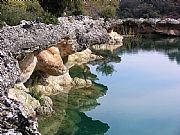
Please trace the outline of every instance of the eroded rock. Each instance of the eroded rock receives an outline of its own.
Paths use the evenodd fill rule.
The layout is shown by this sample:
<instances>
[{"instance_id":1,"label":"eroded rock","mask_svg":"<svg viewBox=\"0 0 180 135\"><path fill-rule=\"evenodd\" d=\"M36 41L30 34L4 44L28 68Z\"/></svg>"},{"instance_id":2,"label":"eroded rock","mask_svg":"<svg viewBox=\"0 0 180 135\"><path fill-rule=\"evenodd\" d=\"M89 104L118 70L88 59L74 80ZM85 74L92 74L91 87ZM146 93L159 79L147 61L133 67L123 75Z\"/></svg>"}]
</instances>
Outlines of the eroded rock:
<instances>
[{"instance_id":1,"label":"eroded rock","mask_svg":"<svg viewBox=\"0 0 180 135\"><path fill-rule=\"evenodd\" d=\"M54 111L52 107L53 107L53 103L50 97L46 96L42 96L41 99L41 106L36 109L37 113L40 115L49 115L53 113Z\"/></svg>"},{"instance_id":2,"label":"eroded rock","mask_svg":"<svg viewBox=\"0 0 180 135\"><path fill-rule=\"evenodd\" d=\"M100 56L98 56L92 53L93 52L89 49L87 49L81 52L78 52L68 56L68 61L65 65L69 68L70 68L74 65L83 65L81 64L85 63L96 60L97 59L102 59L102 57Z\"/></svg>"},{"instance_id":3,"label":"eroded rock","mask_svg":"<svg viewBox=\"0 0 180 135\"><path fill-rule=\"evenodd\" d=\"M24 111L27 116L35 116L36 114L35 110L39 107L40 107L40 105L39 101L32 97L31 95L27 93L23 90L21 90L15 87L16 88L9 89L8 96L8 98L15 100L19 102L23 105L23 109Z\"/></svg>"},{"instance_id":4,"label":"eroded rock","mask_svg":"<svg viewBox=\"0 0 180 135\"><path fill-rule=\"evenodd\" d=\"M65 17L60 19L59 25L48 25L41 23L31 23L27 28L24 24L12 27L10 26L3 27L0 31L0 68L0 75L1 73L0 82L0 95L7 96L6 93L8 93L8 89L11 88L9 92L9 97L15 99L20 102L15 104L17 104L26 106L33 110L37 106L29 105L29 103L39 106L39 103L35 103L35 100L26 93L26 89L22 84L27 81L31 75L34 69L42 71L47 73L50 75L56 75L58 76L66 73L66 69L60 56L64 57L75 52L84 50L91 45L96 44L108 43L111 38L108 34L104 24L103 20L93 20L92 18L86 17L80 16L82 17ZM47 92L53 93L61 89L59 82L57 83L52 81L48 84L52 87L43 87L43 85L37 85L41 89ZM8 127L2 127L6 132L10 131L15 133L17 128L15 123L11 123L12 127L11 131ZM55 46L58 44L64 42L68 38L73 43L63 44L66 45L59 48ZM25 111L24 113L34 114L34 112L29 111L27 107L24 111L19 109L19 113ZM24 134L27 130L20 126L17 127L20 128L19 133ZM23 119L26 123L35 122L35 120L31 120L24 117ZM19 125L23 125L21 117L16 117ZM30 129L28 130L37 130L37 127L31 127L29 124L25 127ZM68 48L68 45L72 49L64 53L64 48ZM8 116L4 116L4 119L1 119L0 122L7 121ZM20 85L14 88L13 88L16 82ZM4 98L0 103L6 102ZM18 115L18 111L13 114ZM37 134L34 132L29 132L32 134ZM11 104L15 103L14 99ZM17 63L17 59L19 60L19 64ZM12 105L12 109L16 108ZM14 110L10 110L11 113ZM23 55L25 57L22 59Z\"/></svg>"},{"instance_id":5,"label":"eroded rock","mask_svg":"<svg viewBox=\"0 0 180 135\"><path fill-rule=\"evenodd\" d=\"M155 18L143 19L144 18L136 19L132 18L129 18L125 19L113 19L108 22L108 28L113 30L122 35L127 35L144 34L151 34L149 33L163 34L169 36L180 36L180 24L179 19L175 19L167 18L163 19L159 18Z\"/></svg>"},{"instance_id":6,"label":"eroded rock","mask_svg":"<svg viewBox=\"0 0 180 135\"><path fill-rule=\"evenodd\" d=\"M58 76L53 76L43 77L40 79L44 82L46 82L46 85L45 85L42 83L41 82L39 83L34 86L31 87L33 87L38 91L39 91L44 95L53 95L57 94L61 92L66 93L68 93L71 88L71 85L72 79L69 74L68 71L66 74Z\"/></svg>"},{"instance_id":7,"label":"eroded rock","mask_svg":"<svg viewBox=\"0 0 180 135\"><path fill-rule=\"evenodd\" d=\"M49 74L49 75L53 75L55 76L65 74L67 71L66 67L64 65L61 57L60 54L58 47L51 47L49 48L48 48L40 52L36 57L37 57L37 61L38 61L36 66L36 70L39 70Z\"/></svg>"},{"instance_id":8,"label":"eroded rock","mask_svg":"<svg viewBox=\"0 0 180 135\"><path fill-rule=\"evenodd\" d=\"M23 59L19 61L19 66L21 70L21 73L19 78L18 81L20 83L23 85L23 83L25 83L30 77L34 71L35 68L37 63L37 59L35 55L32 53L29 54L24 57L26 58L23 58Z\"/></svg>"},{"instance_id":9,"label":"eroded rock","mask_svg":"<svg viewBox=\"0 0 180 135\"><path fill-rule=\"evenodd\" d=\"M1 96L3 97L0 97L0 134L7 135L25 135L27 134L40 135L37 129L38 125L37 120L37 118L29 117L28 118L24 111L24 106L23 106L16 101L11 99L9 99L5 96Z\"/></svg>"}]
</instances>

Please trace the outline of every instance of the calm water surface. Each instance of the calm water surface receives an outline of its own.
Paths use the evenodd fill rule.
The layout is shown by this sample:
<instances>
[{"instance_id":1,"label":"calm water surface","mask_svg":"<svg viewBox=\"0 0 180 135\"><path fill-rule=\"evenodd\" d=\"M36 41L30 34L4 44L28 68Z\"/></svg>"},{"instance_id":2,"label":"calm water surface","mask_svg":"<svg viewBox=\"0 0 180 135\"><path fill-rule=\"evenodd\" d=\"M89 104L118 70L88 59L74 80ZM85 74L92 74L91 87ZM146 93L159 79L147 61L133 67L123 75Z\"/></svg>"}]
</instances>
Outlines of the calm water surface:
<instances>
[{"instance_id":1,"label":"calm water surface","mask_svg":"<svg viewBox=\"0 0 180 135\"><path fill-rule=\"evenodd\" d=\"M86 113L86 114L94 119L98 119L109 124L110 128L106 134L109 135L179 135L180 133L180 65L178 65L178 61L172 59L174 58L178 59L178 54L180 57L180 51L178 46L173 48L174 44L170 47L162 49L160 44L160 51L156 49L149 48L149 49L138 48L133 51L128 52L126 51L120 54L122 61L119 63L113 64L115 71L111 76L104 76L100 73L98 73L99 82L108 86L108 90L106 96L99 99L100 104L96 109ZM96 74L96 66L91 66L92 71ZM180 41L175 44L180 46ZM172 53L176 57L171 57Z\"/></svg>"},{"instance_id":2,"label":"calm water surface","mask_svg":"<svg viewBox=\"0 0 180 135\"><path fill-rule=\"evenodd\" d=\"M114 50L115 54L121 57L121 62L117 62L109 61L103 64L112 68L110 74L102 71L104 69L98 70L99 65L103 65L97 63L93 65L89 64L92 73L97 75L99 80L95 82L106 85L108 89L105 96L101 94L95 98L88 96L85 101L81 94L80 100L81 98L85 106L80 109L74 102L78 94L68 94L68 97L72 100L67 100L68 104L74 103L73 106L66 107L66 114L62 114L67 116L70 108L71 112L76 112L76 115L68 115L68 120L72 117L71 119L79 118L79 121L74 122L71 128L77 128L72 132L62 131L63 125L61 121L61 127L55 135L66 135L70 134L81 135L154 135L180 135L180 57L180 39L145 39L140 43L127 43L122 47ZM91 107L90 108L90 104L95 106ZM75 95L72 99L72 95ZM96 104L100 102L100 105ZM88 101L89 107L87 104Z\"/></svg>"}]
</instances>

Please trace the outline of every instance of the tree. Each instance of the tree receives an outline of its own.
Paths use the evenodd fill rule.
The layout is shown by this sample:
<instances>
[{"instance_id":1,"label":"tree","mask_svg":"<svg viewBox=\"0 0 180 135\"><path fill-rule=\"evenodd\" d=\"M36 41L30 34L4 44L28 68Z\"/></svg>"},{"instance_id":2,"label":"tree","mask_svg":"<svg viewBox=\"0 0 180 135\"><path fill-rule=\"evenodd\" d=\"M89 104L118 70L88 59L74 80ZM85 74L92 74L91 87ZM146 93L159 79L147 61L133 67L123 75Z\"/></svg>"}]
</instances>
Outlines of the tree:
<instances>
[{"instance_id":1,"label":"tree","mask_svg":"<svg viewBox=\"0 0 180 135\"><path fill-rule=\"evenodd\" d=\"M79 15L83 13L82 10L82 0L39 0L40 3L44 10L50 12L56 16L58 17L63 15L64 11L65 13L66 11L67 15Z\"/></svg>"}]
</instances>

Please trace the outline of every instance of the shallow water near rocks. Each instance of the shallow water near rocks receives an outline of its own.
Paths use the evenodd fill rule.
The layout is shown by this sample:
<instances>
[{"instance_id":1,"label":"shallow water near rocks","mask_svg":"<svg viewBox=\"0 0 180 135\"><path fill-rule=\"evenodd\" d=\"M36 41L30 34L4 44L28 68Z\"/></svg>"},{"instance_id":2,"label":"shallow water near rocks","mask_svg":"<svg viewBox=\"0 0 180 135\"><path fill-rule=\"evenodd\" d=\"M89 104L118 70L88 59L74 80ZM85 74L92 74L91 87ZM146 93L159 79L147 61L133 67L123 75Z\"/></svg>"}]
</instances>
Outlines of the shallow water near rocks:
<instances>
[{"instance_id":1,"label":"shallow water near rocks","mask_svg":"<svg viewBox=\"0 0 180 135\"><path fill-rule=\"evenodd\" d=\"M99 80L95 81L108 87L108 91L99 86L87 89L87 88L75 91L71 91L66 95L56 96L55 101L59 103L57 105L59 112L52 117L40 120L40 131L45 134L48 134L48 128L53 127L50 131L55 135L135 135L180 135L180 39L154 38L143 38L141 42L129 41L125 41L122 47L114 49L113 54L121 57L121 61L116 61L114 62L110 60L105 62L94 63L88 64L92 73L96 75ZM42 124L48 121L48 124Z\"/></svg>"}]
</instances>

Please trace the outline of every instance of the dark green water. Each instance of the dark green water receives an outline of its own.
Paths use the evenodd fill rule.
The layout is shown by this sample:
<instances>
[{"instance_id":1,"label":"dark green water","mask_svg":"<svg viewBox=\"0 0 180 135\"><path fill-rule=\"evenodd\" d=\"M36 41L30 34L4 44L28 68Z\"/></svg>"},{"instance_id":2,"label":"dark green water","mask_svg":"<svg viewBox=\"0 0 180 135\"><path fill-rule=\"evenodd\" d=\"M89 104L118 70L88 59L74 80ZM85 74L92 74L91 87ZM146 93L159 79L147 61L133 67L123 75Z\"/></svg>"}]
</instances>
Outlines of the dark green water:
<instances>
[{"instance_id":1,"label":"dark green water","mask_svg":"<svg viewBox=\"0 0 180 135\"><path fill-rule=\"evenodd\" d=\"M154 38L147 38L140 41L125 41L123 46L114 50L113 55L106 60L88 64L89 72L87 76L93 80L98 79L92 88L84 88L71 91L67 94L61 95L54 97L56 109L58 113L52 117L46 118L41 118L40 125L40 130L43 135L105 135L180 135L180 56L180 39Z\"/></svg>"}]
</instances>

